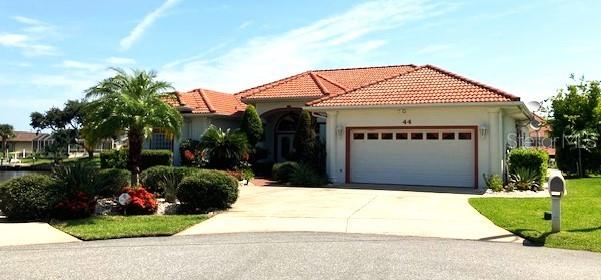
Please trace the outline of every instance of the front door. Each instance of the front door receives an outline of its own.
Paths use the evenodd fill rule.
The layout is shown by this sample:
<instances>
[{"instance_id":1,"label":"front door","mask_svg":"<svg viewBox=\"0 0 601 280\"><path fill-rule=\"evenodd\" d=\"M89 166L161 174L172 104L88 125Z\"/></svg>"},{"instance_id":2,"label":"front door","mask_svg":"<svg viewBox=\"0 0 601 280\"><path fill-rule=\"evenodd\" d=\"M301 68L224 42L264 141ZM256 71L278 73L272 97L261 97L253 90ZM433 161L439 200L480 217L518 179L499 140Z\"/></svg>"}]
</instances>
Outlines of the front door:
<instances>
[{"instance_id":1,"label":"front door","mask_svg":"<svg viewBox=\"0 0 601 280\"><path fill-rule=\"evenodd\" d=\"M277 137L277 149L276 162L281 162L286 161L288 156L293 150L293 144L294 134L278 134Z\"/></svg>"}]
</instances>

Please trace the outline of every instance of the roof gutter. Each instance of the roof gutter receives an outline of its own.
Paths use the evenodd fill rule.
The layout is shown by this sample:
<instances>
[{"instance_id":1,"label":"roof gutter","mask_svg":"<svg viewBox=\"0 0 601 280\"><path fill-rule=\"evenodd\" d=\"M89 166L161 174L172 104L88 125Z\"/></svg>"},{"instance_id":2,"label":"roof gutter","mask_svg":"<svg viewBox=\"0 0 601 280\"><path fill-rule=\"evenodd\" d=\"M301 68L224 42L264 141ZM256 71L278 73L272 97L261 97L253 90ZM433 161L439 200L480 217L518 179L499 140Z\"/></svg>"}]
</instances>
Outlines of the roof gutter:
<instances>
[{"instance_id":1,"label":"roof gutter","mask_svg":"<svg viewBox=\"0 0 601 280\"><path fill-rule=\"evenodd\" d=\"M400 109L405 108L428 107L518 107L522 113L530 119L534 116L522 101L506 101L504 102L481 102L459 103L439 103L405 104L379 105L368 105L346 106L304 106L303 110L314 112L342 110L365 109Z\"/></svg>"}]
</instances>

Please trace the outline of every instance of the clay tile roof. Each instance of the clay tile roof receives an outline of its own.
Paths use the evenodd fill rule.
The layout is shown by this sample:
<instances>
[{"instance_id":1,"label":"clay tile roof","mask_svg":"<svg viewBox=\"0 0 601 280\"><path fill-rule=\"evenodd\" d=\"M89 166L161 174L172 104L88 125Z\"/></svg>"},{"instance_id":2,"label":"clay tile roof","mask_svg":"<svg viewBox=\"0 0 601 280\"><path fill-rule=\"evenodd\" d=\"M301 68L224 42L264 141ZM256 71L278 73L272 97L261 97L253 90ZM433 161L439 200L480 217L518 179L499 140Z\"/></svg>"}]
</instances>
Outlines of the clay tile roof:
<instances>
[{"instance_id":1,"label":"clay tile roof","mask_svg":"<svg viewBox=\"0 0 601 280\"><path fill-rule=\"evenodd\" d=\"M315 99L334 94L339 94L372 83L401 74L414 69L416 65L397 65L389 66L337 69L308 71L266 84L242 91L236 94L240 98L244 100L259 100L280 99L311 98Z\"/></svg>"},{"instance_id":2,"label":"clay tile roof","mask_svg":"<svg viewBox=\"0 0 601 280\"><path fill-rule=\"evenodd\" d=\"M237 97L231 94L223 93L211 90L198 88L188 92L177 92L177 99L166 100L166 102L183 110L191 110L191 113L196 114L211 114L229 116L234 116L242 113L246 108L246 104L242 103Z\"/></svg>"},{"instance_id":3,"label":"clay tile roof","mask_svg":"<svg viewBox=\"0 0 601 280\"><path fill-rule=\"evenodd\" d=\"M438 103L488 102L519 101L519 97L514 96L500 90L474 81L431 65L425 65L413 69L357 88L349 91L336 94L332 94L310 102L306 105L317 107L381 105L421 104Z\"/></svg>"}]
</instances>

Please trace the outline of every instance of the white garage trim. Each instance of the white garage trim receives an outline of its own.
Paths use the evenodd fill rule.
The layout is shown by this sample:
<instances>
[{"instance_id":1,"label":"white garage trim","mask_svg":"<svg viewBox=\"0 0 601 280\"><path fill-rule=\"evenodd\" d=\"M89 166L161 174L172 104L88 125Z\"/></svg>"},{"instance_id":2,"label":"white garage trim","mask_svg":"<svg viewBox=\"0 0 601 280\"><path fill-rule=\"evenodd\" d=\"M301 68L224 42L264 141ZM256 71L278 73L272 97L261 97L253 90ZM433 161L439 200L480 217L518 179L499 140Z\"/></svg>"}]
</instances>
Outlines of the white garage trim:
<instances>
[{"instance_id":1,"label":"white garage trim","mask_svg":"<svg viewBox=\"0 0 601 280\"><path fill-rule=\"evenodd\" d=\"M369 131L372 130L425 130L464 130L472 132L473 137L473 183L474 189L478 189L478 126L471 126L465 125L467 126L381 126L359 127L346 127L345 164L345 182L348 184L353 183L351 179L351 153L352 149L351 144L352 134L353 130Z\"/></svg>"}]
</instances>

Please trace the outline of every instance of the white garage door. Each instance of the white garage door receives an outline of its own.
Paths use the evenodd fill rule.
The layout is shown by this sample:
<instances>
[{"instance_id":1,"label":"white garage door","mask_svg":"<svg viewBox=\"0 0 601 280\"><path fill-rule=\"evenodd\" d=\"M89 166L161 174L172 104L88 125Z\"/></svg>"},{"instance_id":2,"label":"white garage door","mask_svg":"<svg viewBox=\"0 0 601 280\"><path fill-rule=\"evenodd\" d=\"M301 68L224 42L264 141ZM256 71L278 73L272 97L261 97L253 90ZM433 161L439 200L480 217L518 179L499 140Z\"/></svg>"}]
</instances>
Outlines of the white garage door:
<instances>
[{"instance_id":1,"label":"white garage door","mask_svg":"<svg viewBox=\"0 0 601 280\"><path fill-rule=\"evenodd\" d=\"M475 183L474 169L475 159L475 137L473 129L351 129L350 134L350 183L392 184L408 185L470 187L474 187Z\"/></svg>"}]
</instances>

